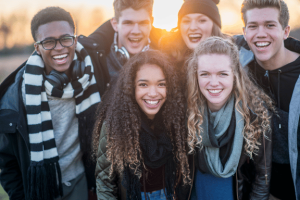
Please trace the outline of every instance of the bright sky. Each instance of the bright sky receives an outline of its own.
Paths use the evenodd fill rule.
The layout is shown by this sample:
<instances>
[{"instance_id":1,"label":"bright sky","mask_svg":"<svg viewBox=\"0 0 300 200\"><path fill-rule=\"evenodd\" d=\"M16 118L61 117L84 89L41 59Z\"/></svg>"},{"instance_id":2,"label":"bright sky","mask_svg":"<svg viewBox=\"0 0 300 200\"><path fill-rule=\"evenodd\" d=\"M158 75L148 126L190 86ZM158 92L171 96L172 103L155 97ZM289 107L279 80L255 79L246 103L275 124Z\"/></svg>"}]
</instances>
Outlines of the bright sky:
<instances>
[{"instance_id":1,"label":"bright sky","mask_svg":"<svg viewBox=\"0 0 300 200\"><path fill-rule=\"evenodd\" d=\"M99 13L83 13L84 11L96 8L101 8L102 19L106 20L113 17L113 0L50 0L52 1L40 0L0 0L0 24L2 18L7 16L13 12L17 13L28 12L28 22L35 13L39 10L48 6L60 6L67 10L69 9L74 17L78 19L82 19L80 23L81 30L80 32L86 35L90 34L90 30L87 30L91 23L93 23L92 25L98 26L95 22L99 17ZM177 26L177 14L184 0L154 0L154 7L153 12L154 22L154 26L163 29L169 30ZM226 33L241 33L243 24L241 19L240 10L243 0L220 0L220 4L218 6L221 14L222 26L222 31ZM300 27L300 20L299 22L300 14L300 0L285 0L290 10L290 24L292 28L296 28ZM25 29L28 29L29 32L25 38L30 38L30 28L26 25ZM14 41L12 38L10 43Z\"/></svg>"}]
</instances>

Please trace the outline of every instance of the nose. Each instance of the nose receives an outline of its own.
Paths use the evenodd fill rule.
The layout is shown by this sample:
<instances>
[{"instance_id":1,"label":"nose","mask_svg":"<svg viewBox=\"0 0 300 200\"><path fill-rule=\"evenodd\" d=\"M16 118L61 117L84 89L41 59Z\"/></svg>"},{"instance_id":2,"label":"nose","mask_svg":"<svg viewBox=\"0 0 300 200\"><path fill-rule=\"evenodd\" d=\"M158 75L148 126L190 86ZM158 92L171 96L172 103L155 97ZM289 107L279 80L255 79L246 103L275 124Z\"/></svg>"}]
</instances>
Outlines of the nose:
<instances>
[{"instance_id":1,"label":"nose","mask_svg":"<svg viewBox=\"0 0 300 200\"><path fill-rule=\"evenodd\" d=\"M63 49L64 48L60 43L59 41L56 41L56 45L54 49L59 50Z\"/></svg>"},{"instance_id":2,"label":"nose","mask_svg":"<svg viewBox=\"0 0 300 200\"><path fill-rule=\"evenodd\" d=\"M190 25L189 29L192 30L196 30L197 28L197 24L196 20L192 20L190 24Z\"/></svg>"},{"instance_id":3,"label":"nose","mask_svg":"<svg viewBox=\"0 0 300 200\"><path fill-rule=\"evenodd\" d=\"M267 36L267 34L265 29L264 26L259 26L257 34L257 37L262 38L268 37Z\"/></svg>"},{"instance_id":4,"label":"nose","mask_svg":"<svg viewBox=\"0 0 300 200\"><path fill-rule=\"evenodd\" d=\"M131 32L137 34L141 33L140 32L139 24L137 23L135 23L133 28Z\"/></svg>"},{"instance_id":5,"label":"nose","mask_svg":"<svg viewBox=\"0 0 300 200\"><path fill-rule=\"evenodd\" d=\"M150 86L152 87L149 87L148 95L149 97L153 97L157 96L158 92L157 93L157 88L154 86Z\"/></svg>"},{"instance_id":6,"label":"nose","mask_svg":"<svg viewBox=\"0 0 300 200\"><path fill-rule=\"evenodd\" d=\"M210 85L210 86L215 87L219 85L219 81L217 77L216 76L212 76L210 79L210 83L209 81Z\"/></svg>"}]
</instances>

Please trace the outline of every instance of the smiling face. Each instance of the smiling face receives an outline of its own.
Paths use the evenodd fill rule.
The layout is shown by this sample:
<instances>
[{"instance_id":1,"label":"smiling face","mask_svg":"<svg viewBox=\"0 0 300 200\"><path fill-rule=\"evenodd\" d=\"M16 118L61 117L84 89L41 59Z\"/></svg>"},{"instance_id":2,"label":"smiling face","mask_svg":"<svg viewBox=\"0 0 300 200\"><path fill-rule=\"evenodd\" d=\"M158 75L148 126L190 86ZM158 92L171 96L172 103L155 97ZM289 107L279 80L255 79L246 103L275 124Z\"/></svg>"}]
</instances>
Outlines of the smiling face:
<instances>
[{"instance_id":1,"label":"smiling face","mask_svg":"<svg viewBox=\"0 0 300 200\"><path fill-rule=\"evenodd\" d=\"M259 9L257 8L246 11L246 17L247 21L244 30L244 37L253 53L254 53L256 58L260 65L267 65L268 62L275 63L279 61L284 53L284 41L288 36L290 29L289 25L283 29L279 21L279 10L276 8L263 8Z\"/></svg>"},{"instance_id":2,"label":"smiling face","mask_svg":"<svg viewBox=\"0 0 300 200\"><path fill-rule=\"evenodd\" d=\"M183 17L180 23L180 27L181 35L186 45L189 49L194 50L199 43L207 38L211 36L212 32L213 25L213 21L208 17L205 15L198 13L191 13L193 14L188 14Z\"/></svg>"},{"instance_id":3,"label":"smiling face","mask_svg":"<svg viewBox=\"0 0 300 200\"><path fill-rule=\"evenodd\" d=\"M49 50L45 50L41 45L35 44L35 48L38 54L42 56L45 66L45 70L48 75L51 70L55 70L59 72L66 72L67 74L74 57L77 42L77 38L75 38L74 44L69 47L64 47L57 41L55 49ZM65 36L74 36L74 31L67 21L55 21L39 26L37 33L37 41L42 41L46 39L57 39L61 38Z\"/></svg>"},{"instance_id":4,"label":"smiling face","mask_svg":"<svg viewBox=\"0 0 300 200\"><path fill-rule=\"evenodd\" d=\"M214 54L206 54L198 56L198 67L197 72L198 78L198 82L201 93L203 94L207 101L208 106L212 112L219 111L217 110L221 109L228 99L233 89L234 76L232 71L230 58L228 55Z\"/></svg>"},{"instance_id":5,"label":"smiling face","mask_svg":"<svg viewBox=\"0 0 300 200\"><path fill-rule=\"evenodd\" d=\"M129 53L129 54L133 55L141 52L144 47L148 44L148 39L150 34L152 19L148 12L144 9L135 10L131 8L126 8L128 9L123 10L118 20L114 18L111 21L113 27L116 32L118 32L118 46L120 49L123 45Z\"/></svg>"},{"instance_id":6,"label":"smiling face","mask_svg":"<svg viewBox=\"0 0 300 200\"><path fill-rule=\"evenodd\" d=\"M136 75L135 84L135 98L139 106L149 119L154 119L155 115L159 112L166 99L166 82L164 74L162 70L159 66L151 64L144 64L139 70Z\"/></svg>"}]
</instances>

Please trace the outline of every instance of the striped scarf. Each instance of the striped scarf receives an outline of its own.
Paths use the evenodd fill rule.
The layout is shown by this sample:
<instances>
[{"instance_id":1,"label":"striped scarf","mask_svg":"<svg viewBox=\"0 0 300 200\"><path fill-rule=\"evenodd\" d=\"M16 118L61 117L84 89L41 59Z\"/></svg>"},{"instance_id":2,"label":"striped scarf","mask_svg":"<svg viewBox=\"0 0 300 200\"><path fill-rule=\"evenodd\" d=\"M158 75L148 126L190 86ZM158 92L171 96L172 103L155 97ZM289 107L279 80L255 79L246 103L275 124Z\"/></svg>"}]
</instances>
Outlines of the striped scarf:
<instances>
[{"instance_id":1,"label":"striped scarf","mask_svg":"<svg viewBox=\"0 0 300 200\"><path fill-rule=\"evenodd\" d=\"M94 70L91 59L87 52L80 43L77 43L75 56L73 62L77 59L77 54L85 63L84 75L77 80L73 80L67 84L65 88L61 90L52 86L50 82L44 79L44 63L42 57L35 52L30 56L26 64L24 73L25 91L25 97L29 137L31 162L28 171L28 189L26 199L31 200L43 199L44 200L52 200L60 195L63 196L60 167L58 162L59 158L54 136L53 128L50 110L48 102L47 95L62 98L75 98L76 108L76 115L77 117L93 105L97 104L100 100L100 95L97 89L95 76L94 75Z\"/></svg>"}]
</instances>

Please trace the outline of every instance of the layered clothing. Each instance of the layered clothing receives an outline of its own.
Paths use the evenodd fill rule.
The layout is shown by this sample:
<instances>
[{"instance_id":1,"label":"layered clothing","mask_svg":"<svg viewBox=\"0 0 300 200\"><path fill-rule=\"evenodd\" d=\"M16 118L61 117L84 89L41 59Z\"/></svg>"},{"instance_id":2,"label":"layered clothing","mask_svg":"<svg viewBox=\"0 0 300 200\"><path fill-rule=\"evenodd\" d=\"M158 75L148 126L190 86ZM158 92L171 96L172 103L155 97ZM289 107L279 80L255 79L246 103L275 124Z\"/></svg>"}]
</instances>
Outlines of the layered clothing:
<instances>
[{"instance_id":1,"label":"layered clothing","mask_svg":"<svg viewBox=\"0 0 300 200\"><path fill-rule=\"evenodd\" d=\"M250 50L246 42L242 36L236 36L236 42L240 49L240 59L244 68L254 80L276 103L276 107L279 118L275 114L273 120L274 124L273 137L273 161L271 187L271 194L278 198L300 199L300 192L299 175L297 171L299 171L300 163L298 156L298 150L300 146L300 137L297 136L300 134L300 124L299 120L300 112L300 89L300 56L294 61L286 65L274 70L264 70L257 62L254 55ZM286 48L295 52L300 53L300 42L292 38L289 38L284 41ZM281 185L284 181L284 186Z\"/></svg>"},{"instance_id":2,"label":"layered clothing","mask_svg":"<svg viewBox=\"0 0 300 200\"><path fill-rule=\"evenodd\" d=\"M95 188L95 182L91 172L94 167L92 163L88 162L89 158L91 137L90 136L94 121L93 115L96 107L100 100L100 94L96 86L97 78L97 74L94 76L93 64L88 54L81 44L77 43L75 60L84 60L86 65L83 76L73 80L62 90L55 87L45 79L44 72L44 64L42 59L36 52L1 84L0 105L0 119L1 123L0 130L0 165L1 171L0 178L2 186L7 192L11 199L52 199L63 193L61 182L62 177L59 164L59 158L51 116L53 116L49 108L48 97L54 97L63 99L74 98L76 106L75 110L78 121L78 132L73 134L78 134L81 151L82 160L86 173L89 189Z\"/></svg>"}]
</instances>

